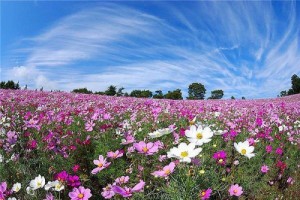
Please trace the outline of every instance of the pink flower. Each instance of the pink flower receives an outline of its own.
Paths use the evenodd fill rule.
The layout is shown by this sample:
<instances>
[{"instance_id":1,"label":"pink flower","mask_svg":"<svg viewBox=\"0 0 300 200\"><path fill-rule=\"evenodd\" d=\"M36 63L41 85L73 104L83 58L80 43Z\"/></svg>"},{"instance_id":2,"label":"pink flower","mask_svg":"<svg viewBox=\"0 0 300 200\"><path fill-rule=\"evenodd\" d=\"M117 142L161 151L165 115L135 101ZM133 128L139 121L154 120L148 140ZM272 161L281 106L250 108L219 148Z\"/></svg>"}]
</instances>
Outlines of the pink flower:
<instances>
[{"instance_id":1,"label":"pink flower","mask_svg":"<svg viewBox=\"0 0 300 200\"><path fill-rule=\"evenodd\" d=\"M101 192L101 195L106 199L111 199L115 194L116 193L112 190L112 186L110 183L109 185L104 188L103 187L103 192Z\"/></svg>"},{"instance_id":2,"label":"pink flower","mask_svg":"<svg viewBox=\"0 0 300 200\"><path fill-rule=\"evenodd\" d=\"M242 187L237 184L233 185L232 184L228 191L230 195L231 196L235 196L239 197L243 192Z\"/></svg>"},{"instance_id":3,"label":"pink flower","mask_svg":"<svg viewBox=\"0 0 300 200\"><path fill-rule=\"evenodd\" d=\"M269 171L269 167L267 165L263 165L262 167L261 165L261 172L263 173L267 173Z\"/></svg>"},{"instance_id":4,"label":"pink flower","mask_svg":"<svg viewBox=\"0 0 300 200\"><path fill-rule=\"evenodd\" d=\"M81 167L77 164L73 166L72 169L75 174L80 168Z\"/></svg>"},{"instance_id":5,"label":"pink flower","mask_svg":"<svg viewBox=\"0 0 300 200\"><path fill-rule=\"evenodd\" d=\"M59 180L61 182L67 181L68 176L69 176L67 172L66 171L62 171L60 172L57 174L56 174L54 178L56 179L54 180Z\"/></svg>"},{"instance_id":6,"label":"pink flower","mask_svg":"<svg viewBox=\"0 0 300 200\"><path fill-rule=\"evenodd\" d=\"M272 147L273 146L270 145L266 146L266 151L267 153L271 153L272 151Z\"/></svg>"},{"instance_id":7,"label":"pink flower","mask_svg":"<svg viewBox=\"0 0 300 200\"><path fill-rule=\"evenodd\" d=\"M209 199L212 192L212 191L209 187L208 189L201 192L200 194L201 200L204 200Z\"/></svg>"},{"instance_id":8,"label":"pink flower","mask_svg":"<svg viewBox=\"0 0 300 200\"><path fill-rule=\"evenodd\" d=\"M114 152L111 151L107 153L107 157L114 159L118 158L123 156L123 151L119 150L121 151L118 150Z\"/></svg>"},{"instance_id":9,"label":"pink flower","mask_svg":"<svg viewBox=\"0 0 300 200\"><path fill-rule=\"evenodd\" d=\"M159 161L162 162L166 159L167 159L167 155L160 155L159 157Z\"/></svg>"},{"instance_id":10,"label":"pink flower","mask_svg":"<svg viewBox=\"0 0 300 200\"><path fill-rule=\"evenodd\" d=\"M47 195L46 193L46 199L43 200L55 200L55 198L52 193L48 193Z\"/></svg>"},{"instance_id":11,"label":"pink flower","mask_svg":"<svg viewBox=\"0 0 300 200\"><path fill-rule=\"evenodd\" d=\"M69 193L69 198L70 196L71 200L88 200L92 195L90 189L86 189L82 186L78 187L80 188L74 188L72 192Z\"/></svg>"},{"instance_id":12,"label":"pink flower","mask_svg":"<svg viewBox=\"0 0 300 200\"><path fill-rule=\"evenodd\" d=\"M124 197L128 197L132 196L132 193L135 192L141 192L139 191L143 190L144 186L145 186L145 182L143 180L139 180L141 181L132 188L125 187L123 188L119 186L113 185L115 186L112 186L113 191L118 194L122 195Z\"/></svg>"},{"instance_id":13,"label":"pink flower","mask_svg":"<svg viewBox=\"0 0 300 200\"><path fill-rule=\"evenodd\" d=\"M175 167L175 163L173 162L171 162L171 163L163 168L163 170L153 172L152 175L159 177L166 177L170 174L173 173Z\"/></svg>"},{"instance_id":14,"label":"pink flower","mask_svg":"<svg viewBox=\"0 0 300 200\"><path fill-rule=\"evenodd\" d=\"M275 152L276 154L281 155L283 154L283 149L279 147L278 147Z\"/></svg>"},{"instance_id":15,"label":"pink flower","mask_svg":"<svg viewBox=\"0 0 300 200\"><path fill-rule=\"evenodd\" d=\"M79 177L75 175L74 176L70 175L68 177L68 185L72 187L77 187L81 185Z\"/></svg>"},{"instance_id":16,"label":"pink flower","mask_svg":"<svg viewBox=\"0 0 300 200\"><path fill-rule=\"evenodd\" d=\"M144 141L140 141L139 143L134 143L133 145L134 147L139 153L147 155L152 155L157 152L158 152L158 145L157 145L154 143L150 142L146 144Z\"/></svg>"},{"instance_id":17,"label":"pink flower","mask_svg":"<svg viewBox=\"0 0 300 200\"><path fill-rule=\"evenodd\" d=\"M129 180L129 176L123 176L116 178L115 182L120 185L123 184L127 183Z\"/></svg>"},{"instance_id":18,"label":"pink flower","mask_svg":"<svg viewBox=\"0 0 300 200\"><path fill-rule=\"evenodd\" d=\"M93 169L91 173L94 174L96 174L102 170L108 167L111 163L106 161L106 157L104 160L104 157L101 155L99 155L99 160L95 160L93 161L95 165L96 165L98 166L94 169Z\"/></svg>"},{"instance_id":19,"label":"pink flower","mask_svg":"<svg viewBox=\"0 0 300 200\"><path fill-rule=\"evenodd\" d=\"M134 136L130 135L132 134L127 133L126 135L125 133L125 137L126 138L122 139L122 143L120 144L127 145L125 144L130 144L134 142L135 142L135 140Z\"/></svg>"},{"instance_id":20,"label":"pink flower","mask_svg":"<svg viewBox=\"0 0 300 200\"><path fill-rule=\"evenodd\" d=\"M89 132L92 131L93 131L93 126L94 128L95 124L92 120L85 123L85 130Z\"/></svg>"},{"instance_id":21,"label":"pink flower","mask_svg":"<svg viewBox=\"0 0 300 200\"><path fill-rule=\"evenodd\" d=\"M217 163L217 164L221 165L225 165L226 163L226 159L227 155L225 151L219 151L215 153L214 152L213 159L215 159Z\"/></svg>"}]
</instances>

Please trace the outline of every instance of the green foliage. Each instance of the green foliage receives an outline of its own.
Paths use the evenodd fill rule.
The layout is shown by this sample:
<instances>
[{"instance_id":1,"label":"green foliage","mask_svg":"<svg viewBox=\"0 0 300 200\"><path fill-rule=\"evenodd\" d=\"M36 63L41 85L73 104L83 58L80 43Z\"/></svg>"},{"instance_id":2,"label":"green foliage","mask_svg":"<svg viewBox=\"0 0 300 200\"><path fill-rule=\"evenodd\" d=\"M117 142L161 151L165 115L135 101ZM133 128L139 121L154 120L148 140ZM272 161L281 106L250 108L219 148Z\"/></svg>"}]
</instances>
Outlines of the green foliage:
<instances>
[{"instance_id":1,"label":"green foliage","mask_svg":"<svg viewBox=\"0 0 300 200\"><path fill-rule=\"evenodd\" d=\"M157 90L156 92L155 90L155 94L153 96L154 99L163 99L164 97L164 96L161 90Z\"/></svg>"},{"instance_id":2,"label":"green foliage","mask_svg":"<svg viewBox=\"0 0 300 200\"><path fill-rule=\"evenodd\" d=\"M189 95L187 99L193 100L200 99L204 99L206 90L203 84L199 83L193 83L189 85L188 90L188 95Z\"/></svg>"},{"instance_id":3,"label":"green foliage","mask_svg":"<svg viewBox=\"0 0 300 200\"><path fill-rule=\"evenodd\" d=\"M0 89L11 89L15 90L20 89L19 82L15 83L14 81L10 80L6 82L5 81L1 81L0 85Z\"/></svg>"},{"instance_id":4,"label":"green foliage","mask_svg":"<svg viewBox=\"0 0 300 200\"><path fill-rule=\"evenodd\" d=\"M230 98L234 100L236 98L234 96L230 96L232 97Z\"/></svg>"},{"instance_id":5,"label":"green foliage","mask_svg":"<svg viewBox=\"0 0 300 200\"><path fill-rule=\"evenodd\" d=\"M117 94L117 90L116 92L117 89L116 86L112 85L110 85L104 93L109 96L113 96Z\"/></svg>"},{"instance_id":6,"label":"green foliage","mask_svg":"<svg viewBox=\"0 0 300 200\"><path fill-rule=\"evenodd\" d=\"M173 91L168 91L168 93L164 95L164 98L167 99L179 100L183 99L181 90L179 89L177 89Z\"/></svg>"},{"instance_id":7,"label":"green foliage","mask_svg":"<svg viewBox=\"0 0 300 200\"><path fill-rule=\"evenodd\" d=\"M224 94L223 90L214 90L212 91L211 92L211 97L208 98L210 99L222 99L222 98Z\"/></svg>"},{"instance_id":8,"label":"green foliage","mask_svg":"<svg viewBox=\"0 0 300 200\"><path fill-rule=\"evenodd\" d=\"M149 90L133 90L130 94L131 97L144 98L151 98L152 96L152 92Z\"/></svg>"},{"instance_id":9,"label":"green foliage","mask_svg":"<svg viewBox=\"0 0 300 200\"><path fill-rule=\"evenodd\" d=\"M88 94L92 94L92 91L91 91L86 88L77 88L79 89L75 89L71 92L76 93Z\"/></svg>"}]
</instances>

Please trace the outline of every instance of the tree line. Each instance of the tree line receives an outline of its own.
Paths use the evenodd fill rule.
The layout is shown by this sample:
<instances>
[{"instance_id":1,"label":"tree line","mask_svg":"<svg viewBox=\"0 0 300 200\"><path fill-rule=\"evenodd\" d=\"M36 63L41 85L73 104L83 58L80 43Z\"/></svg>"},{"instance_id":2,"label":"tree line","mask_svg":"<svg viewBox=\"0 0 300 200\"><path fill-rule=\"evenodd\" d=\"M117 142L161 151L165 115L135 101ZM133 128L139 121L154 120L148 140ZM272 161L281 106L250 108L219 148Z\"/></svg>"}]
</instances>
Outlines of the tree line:
<instances>
[{"instance_id":1,"label":"tree line","mask_svg":"<svg viewBox=\"0 0 300 200\"><path fill-rule=\"evenodd\" d=\"M71 92L75 93L94 94L106 95L111 96L122 96L131 97L144 98L165 99L170 99L179 100L183 99L181 89L176 89L172 91L168 91L168 92L164 94L161 90L157 90L153 92L149 90L140 90L136 89L131 91L130 93L122 91L126 88L123 87L119 88L113 85L110 85L105 91L95 92L94 93L86 88L81 88L75 89ZM193 83L189 85L188 90L188 95L187 99L194 100L200 100L205 98L206 89L204 85L200 83ZM207 98L209 99L221 99L224 95L224 94L223 90L215 90L211 92L211 96Z\"/></svg>"},{"instance_id":2,"label":"tree line","mask_svg":"<svg viewBox=\"0 0 300 200\"><path fill-rule=\"evenodd\" d=\"M279 95L277 95L281 97L295 94L299 94L300 92L300 77L298 77L295 73L291 78L291 85L292 85L290 89L289 90L285 90L281 91Z\"/></svg>"}]
</instances>

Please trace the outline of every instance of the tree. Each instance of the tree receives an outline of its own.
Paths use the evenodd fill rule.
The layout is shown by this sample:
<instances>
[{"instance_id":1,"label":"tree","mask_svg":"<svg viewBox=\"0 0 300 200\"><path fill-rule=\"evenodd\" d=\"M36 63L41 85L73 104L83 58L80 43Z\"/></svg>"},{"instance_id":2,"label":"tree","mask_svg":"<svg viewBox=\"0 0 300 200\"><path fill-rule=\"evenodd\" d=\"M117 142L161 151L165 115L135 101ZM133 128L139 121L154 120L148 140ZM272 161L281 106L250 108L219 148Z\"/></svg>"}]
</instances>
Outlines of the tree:
<instances>
[{"instance_id":1,"label":"tree","mask_svg":"<svg viewBox=\"0 0 300 200\"><path fill-rule=\"evenodd\" d=\"M287 91L283 90L285 91L281 91L279 96L282 97L287 96L288 95Z\"/></svg>"},{"instance_id":2,"label":"tree","mask_svg":"<svg viewBox=\"0 0 300 200\"><path fill-rule=\"evenodd\" d=\"M123 96L124 95L123 90L126 88L122 87L120 88L119 88L117 92L117 96Z\"/></svg>"},{"instance_id":3,"label":"tree","mask_svg":"<svg viewBox=\"0 0 300 200\"><path fill-rule=\"evenodd\" d=\"M164 97L164 96L161 90L157 90L156 92L155 90L155 94L153 96L154 99L163 99Z\"/></svg>"},{"instance_id":4,"label":"tree","mask_svg":"<svg viewBox=\"0 0 300 200\"><path fill-rule=\"evenodd\" d=\"M243 97L241 98L244 100L247 98Z\"/></svg>"},{"instance_id":5,"label":"tree","mask_svg":"<svg viewBox=\"0 0 300 200\"><path fill-rule=\"evenodd\" d=\"M223 90L214 90L212 91L211 92L211 97L207 98L210 99L221 99L222 98L224 94Z\"/></svg>"},{"instance_id":6,"label":"tree","mask_svg":"<svg viewBox=\"0 0 300 200\"><path fill-rule=\"evenodd\" d=\"M181 90L179 89L177 89L173 91L168 91L168 93L164 95L165 100L166 99L170 99L177 100L183 99Z\"/></svg>"},{"instance_id":7,"label":"tree","mask_svg":"<svg viewBox=\"0 0 300 200\"><path fill-rule=\"evenodd\" d=\"M92 94L92 91L88 90L86 89L88 88L77 88L79 89L75 89L71 92L76 93L88 94Z\"/></svg>"},{"instance_id":8,"label":"tree","mask_svg":"<svg viewBox=\"0 0 300 200\"><path fill-rule=\"evenodd\" d=\"M230 96L232 97L230 98L234 100L236 98L234 96Z\"/></svg>"},{"instance_id":9,"label":"tree","mask_svg":"<svg viewBox=\"0 0 300 200\"><path fill-rule=\"evenodd\" d=\"M206 90L203 84L199 83L193 83L189 85L188 90L188 95L190 95L186 98L189 99L193 100L196 99L204 99Z\"/></svg>"},{"instance_id":10,"label":"tree","mask_svg":"<svg viewBox=\"0 0 300 200\"><path fill-rule=\"evenodd\" d=\"M10 80L6 82L2 81L0 84L0 88L3 89L11 89L15 90L20 89L19 82L15 83L14 81Z\"/></svg>"},{"instance_id":11,"label":"tree","mask_svg":"<svg viewBox=\"0 0 300 200\"><path fill-rule=\"evenodd\" d=\"M300 92L300 77L298 77L295 73L291 78L292 87L291 89L293 90L293 94L299 94Z\"/></svg>"},{"instance_id":12,"label":"tree","mask_svg":"<svg viewBox=\"0 0 300 200\"><path fill-rule=\"evenodd\" d=\"M105 94L109 96L113 96L117 94L116 87L117 86L110 85L105 92Z\"/></svg>"},{"instance_id":13,"label":"tree","mask_svg":"<svg viewBox=\"0 0 300 200\"><path fill-rule=\"evenodd\" d=\"M133 90L130 94L131 97L144 98L151 98L152 96L152 92L149 90Z\"/></svg>"}]
</instances>

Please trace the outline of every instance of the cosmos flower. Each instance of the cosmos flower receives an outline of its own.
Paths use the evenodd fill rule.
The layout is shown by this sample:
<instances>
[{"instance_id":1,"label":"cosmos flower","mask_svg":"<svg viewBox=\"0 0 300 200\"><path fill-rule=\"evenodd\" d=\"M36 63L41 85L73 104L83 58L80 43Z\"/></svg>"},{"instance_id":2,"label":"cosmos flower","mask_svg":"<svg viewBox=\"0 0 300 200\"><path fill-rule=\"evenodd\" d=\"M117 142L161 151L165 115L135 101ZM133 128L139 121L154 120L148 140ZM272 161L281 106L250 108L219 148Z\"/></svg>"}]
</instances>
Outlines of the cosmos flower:
<instances>
[{"instance_id":1,"label":"cosmos flower","mask_svg":"<svg viewBox=\"0 0 300 200\"><path fill-rule=\"evenodd\" d=\"M163 168L163 170L156 171L151 174L157 177L166 177L170 175L172 173L173 173L175 166L175 164L176 163L172 162L171 163Z\"/></svg>"},{"instance_id":2,"label":"cosmos flower","mask_svg":"<svg viewBox=\"0 0 300 200\"><path fill-rule=\"evenodd\" d=\"M177 146L179 147L173 147L167 154L168 158L174 157L175 158L179 159L180 162L186 162L190 163L191 162L191 158L193 158L199 154L202 150L202 148L196 148L195 150L195 143L191 143L188 145L185 143L181 143Z\"/></svg>"},{"instance_id":3,"label":"cosmos flower","mask_svg":"<svg viewBox=\"0 0 300 200\"><path fill-rule=\"evenodd\" d=\"M200 191L199 197L200 195L201 200L204 200L209 199L212 192L212 191L209 187L208 189L201 192Z\"/></svg>"},{"instance_id":4,"label":"cosmos flower","mask_svg":"<svg viewBox=\"0 0 300 200\"><path fill-rule=\"evenodd\" d=\"M232 184L228 191L230 196L237 196L237 197L241 196L241 195L243 192L242 187L237 184L233 185Z\"/></svg>"},{"instance_id":5,"label":"cosmos flower","mask_svg":"<svg viewBox=\"0 0 300 200\"><path fill-rule=\"evenodd\" d=\"M200 124L197 128L195 125L192 125L189 130L187 130L186 129L185 134L188 138L189 142L194 143L199 146L204 145L202 144L207 143L211 141L211 137L213 136L213 133L209 127L207 127L203 128Z\"/></svg>"},{"instance_id":6,"label":"cosmos flower","mask_svg":"<svg viewBox=\"0 0 300 200\"><path fill-rule=\"evenodd\" d=\"M254 148L254 146L250 146L248 141L246 141L244 142L234 143L234 146L235 148L240 154L245 156L249 158L249 159L255 156L254 152L253 154Z\"/></svg>"},{"instance_id":7,"label":"cosmos flower","mask_svg":"<svg viewBox=\"0 0 300 200\"><path fill-rule=\"evenodd\" d=\"M142 191L145 185L145 182L143 180L139 180L141 181L132 188L125 187L123 188L119 186L116 185L112 186L113 191L118 194L122 195L124 197L128 197L133 196L131 195L135 192L139 192Z\"/></svg>"},{"instance_id":8,"label":"cosmos flower","mask_svg":"<svg viewBox=\"0 0 300 200\"><path fill-rule=\"evenodd\" d=\"M92 161L94 162L94 163L97 167L94 169L93 169L91 173L94 174L96 174L102 170L108 167L111 163L106 161L106 157L104 160L104 157L101 155L99 155L99 159L97 160Z\"/></svg>"},{"instance_id":9,"label":"cosmos flower","mask_svg":"<svg viewBox=\"0 0 300 200\"><path fill-rule=\"evenodd\" d=\"M137 151L142 154L148 155L152 155L157 152L158 152L158 145L154 143L151 142L147 143L143 142L145 141L141 141L138 143L134 143L133 145L136 150Z\"/></svg>"},{"instance_id":10,"label":"cosmos flower","mask_svg":"<svg viewBox=\"0 0 300 200\"><path fill-rule=\"evenodd\" d=\"M72 192L69 193L69 198L70 196L71 200L88 200L92 195L90 189L86 189L82 186L78 187L80 188L74 188Z\"/></svg>"},{"instance_id":11,"label":"cosmos flower","mask_svg":"<svg viewBox=\"0 0 300 200\"><path fill-rule=\"evenodd\" d=\"M30 181L30 186L32 190L34 190L44 187L45 183L45 178L43 176L39 175L35 178L36 179Z\"/></svg>"}]
</instances>

